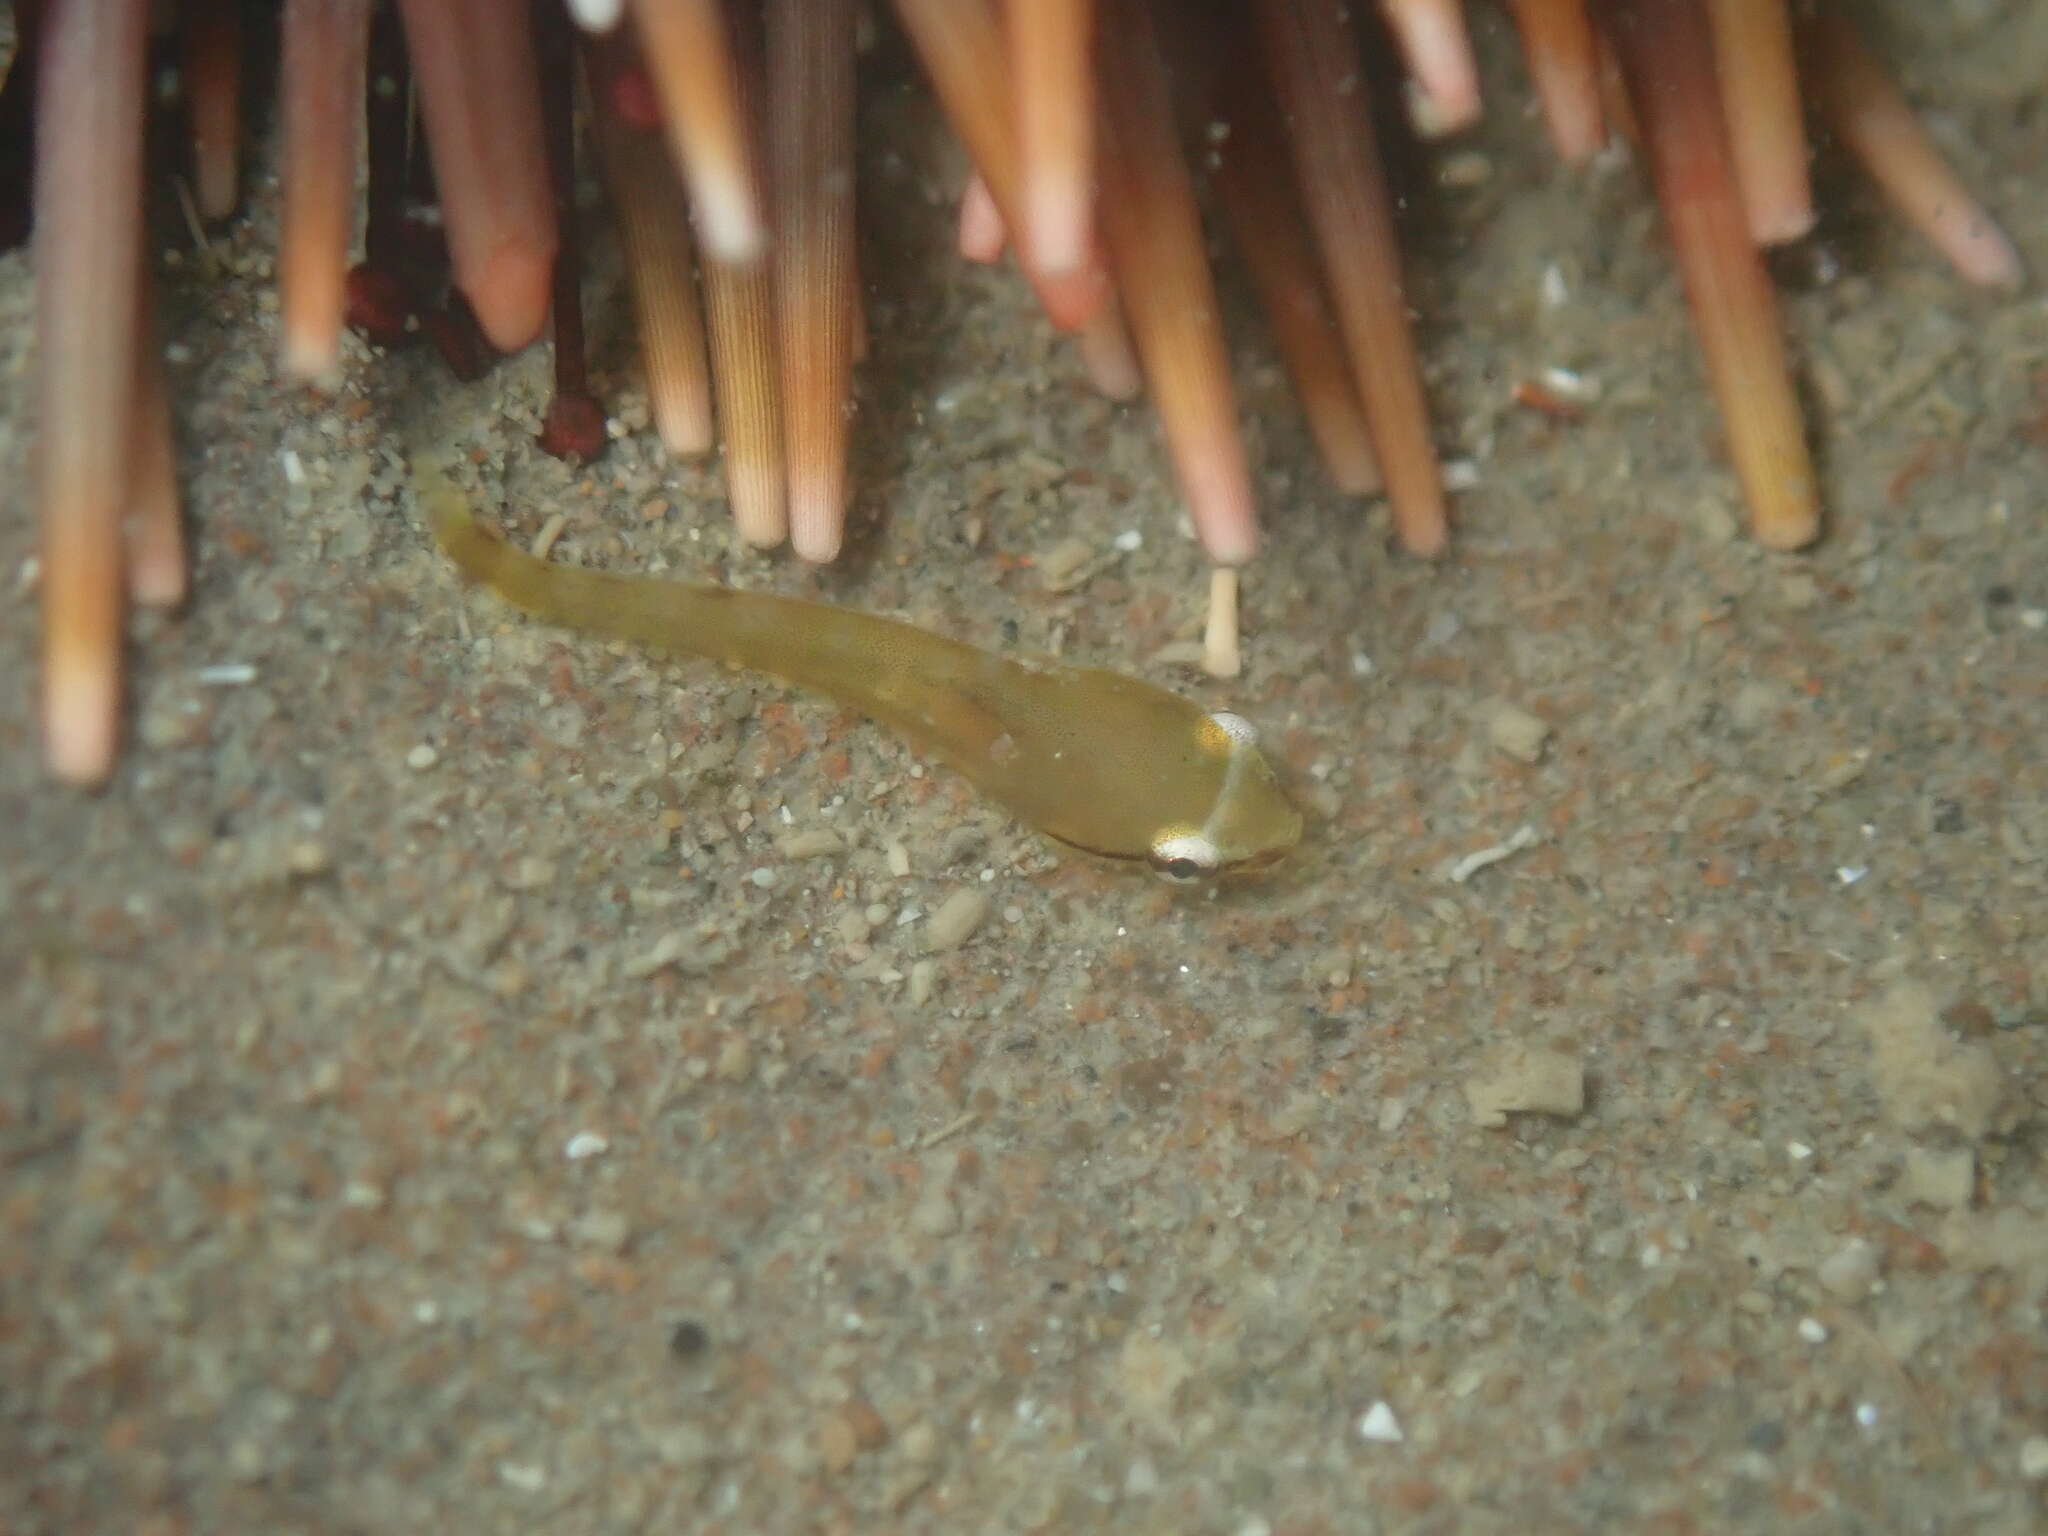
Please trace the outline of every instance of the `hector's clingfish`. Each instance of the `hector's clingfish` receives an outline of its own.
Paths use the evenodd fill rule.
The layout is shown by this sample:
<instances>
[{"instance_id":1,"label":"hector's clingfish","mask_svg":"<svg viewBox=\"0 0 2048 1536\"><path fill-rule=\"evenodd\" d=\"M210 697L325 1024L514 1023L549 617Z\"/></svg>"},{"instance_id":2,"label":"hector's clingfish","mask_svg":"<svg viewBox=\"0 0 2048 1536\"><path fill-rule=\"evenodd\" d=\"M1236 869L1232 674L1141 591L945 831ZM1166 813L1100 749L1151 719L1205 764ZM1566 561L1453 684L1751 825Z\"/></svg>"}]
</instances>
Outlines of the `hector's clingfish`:
<instances>
[{"instance_id":1,"label":"hector's clingfish","mask_svg":"<svg viewBox=\"0 0 2048 1536\"><path fill-rule=\"evenodd\" d=\"M1112 671L1001 657L895 620L787 597L562 566L521 552L482 529L444 467L416 456L415 475L424 510L440 545L462 571L523 611L562 626L719 660L820 692L891 727L1022 819L1062 842L1108 858L1145 861L1166 877L1183 881L1271 864L1300 840L1303 824L1246 721Z\"/></svg>"}]
</instances>

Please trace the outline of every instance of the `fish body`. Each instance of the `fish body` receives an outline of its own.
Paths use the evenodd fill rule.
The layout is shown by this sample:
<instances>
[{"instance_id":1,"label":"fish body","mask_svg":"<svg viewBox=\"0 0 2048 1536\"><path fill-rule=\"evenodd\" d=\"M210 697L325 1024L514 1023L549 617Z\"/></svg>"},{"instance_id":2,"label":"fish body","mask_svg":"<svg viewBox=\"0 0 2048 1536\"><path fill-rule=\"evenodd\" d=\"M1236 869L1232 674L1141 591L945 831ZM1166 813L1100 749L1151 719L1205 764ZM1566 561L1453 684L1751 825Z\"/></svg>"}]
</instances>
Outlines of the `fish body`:
<instances>
[{"instance_id":1,"label":"fish body","mask_svg":"<svg viewBox=\"0 0 2048 1536\"><path fill-rule=\"evenodd\" d=\"M1114 859L1143 860L1170 878L1188 879L1270 863L1298 843L1303 824L1246 721L1113 671L1007 658L889 618L779 595L563 566L517 550L478 525L462 492L442 469L416 461L415 470L424 511L440 546L464 573L522 611L563 627L723 661L824 694L877 720L964 776L1015 815L1063 843Z\"/></svg>"}]
</instances>

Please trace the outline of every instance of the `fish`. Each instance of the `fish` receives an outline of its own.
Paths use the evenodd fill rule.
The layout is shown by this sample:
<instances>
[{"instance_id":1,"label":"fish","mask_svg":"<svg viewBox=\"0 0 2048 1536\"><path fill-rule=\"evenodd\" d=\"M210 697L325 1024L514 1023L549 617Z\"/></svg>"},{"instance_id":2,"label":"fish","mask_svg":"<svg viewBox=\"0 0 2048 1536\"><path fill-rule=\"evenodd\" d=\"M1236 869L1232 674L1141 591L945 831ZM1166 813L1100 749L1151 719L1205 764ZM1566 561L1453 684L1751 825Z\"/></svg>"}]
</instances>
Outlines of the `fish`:
<instances>
[{"instance_id":1,"label":"fish","mask_svg":"<svg viewBox=\"0 0 2048 1536\"><path fill-rule=\"evenodd\" d=\"M1110 860L1142 862L1167 880L1189 883L1267 868L1296 848L1305 823L1249 721L1116 671L991 652L895 619L834 605L708 584L567 566L519 550L484 528L446 464L414 451L415 494L437 543L462 574L528 615L560 627L723 662L823 695L894 730L921 753L950 767L1010 814L1060 843Z\"/></svg>"}]
</instances>

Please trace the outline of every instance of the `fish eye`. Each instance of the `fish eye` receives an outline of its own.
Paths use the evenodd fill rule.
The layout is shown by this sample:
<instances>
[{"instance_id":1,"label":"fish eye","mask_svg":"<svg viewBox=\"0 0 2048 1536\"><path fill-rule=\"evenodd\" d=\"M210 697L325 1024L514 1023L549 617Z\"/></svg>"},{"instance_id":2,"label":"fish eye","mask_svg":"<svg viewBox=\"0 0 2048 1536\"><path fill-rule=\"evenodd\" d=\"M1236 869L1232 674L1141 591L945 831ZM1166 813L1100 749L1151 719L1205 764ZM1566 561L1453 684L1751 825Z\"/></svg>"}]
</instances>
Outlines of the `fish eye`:
<instances>
[{"instance_id":1,"label":"fish eye","mask_svg":"<svg viewBox=\"0 0 2048 1536\"><path fill-rule=\"evenodd\" d=\"M1185 884L1197 882L1214 873L1220 865L1220 854L1209 838L1198 832L1177 831L1157 838L1150 851L1149 861L1154 871L1169 881Z\"/></svg>"},{"instance_id":2,"label":"fish eye","mask_svg":"<svg viewBox=\"0 0 2048 1536\"><path fill-rule=\"evenodd\" d=\"M1257 729L1243 716L1227 711L1215 711L1204 715L1197 729L1197 740L1203 751L1219 759L1233 758L1241 749L1256 747Z\"/></svg>"},{"instance_id":3,"label":"fish eye","mask_svg":"<svg viewBox=\"0 0 2048 1536\"><path fill-rule=\"evenodd\" d=\"M1258 738L1256 727L1245 717L1230 711L1213 711L1207 717L1208 722L1217 729L1234 745L1256 745Z\"/></svg>"}]
</instances>

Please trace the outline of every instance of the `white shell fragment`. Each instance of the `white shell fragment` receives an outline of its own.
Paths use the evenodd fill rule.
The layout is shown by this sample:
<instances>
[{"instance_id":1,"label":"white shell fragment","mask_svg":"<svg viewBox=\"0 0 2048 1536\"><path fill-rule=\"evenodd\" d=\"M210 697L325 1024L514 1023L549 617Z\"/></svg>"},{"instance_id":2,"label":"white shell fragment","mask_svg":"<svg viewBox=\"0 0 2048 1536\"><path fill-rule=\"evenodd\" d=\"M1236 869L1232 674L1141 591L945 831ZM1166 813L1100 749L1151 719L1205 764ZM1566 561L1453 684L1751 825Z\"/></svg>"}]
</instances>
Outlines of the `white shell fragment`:
<instances>
[{"instance_id":1,"label":"white shell fragment","mask_svg":"<svg viewBox=\"0 0 2048 1536\"><path fill-rule=\"evenodd\" d=\"M1385 1401L1377 1401L1359 1418L1358 1431L1362 1439L1370 1442L1386 1444L1399 1444L1405 1439L1404 1433L1391 1407Z\"/></svg>"}]
</instances>

